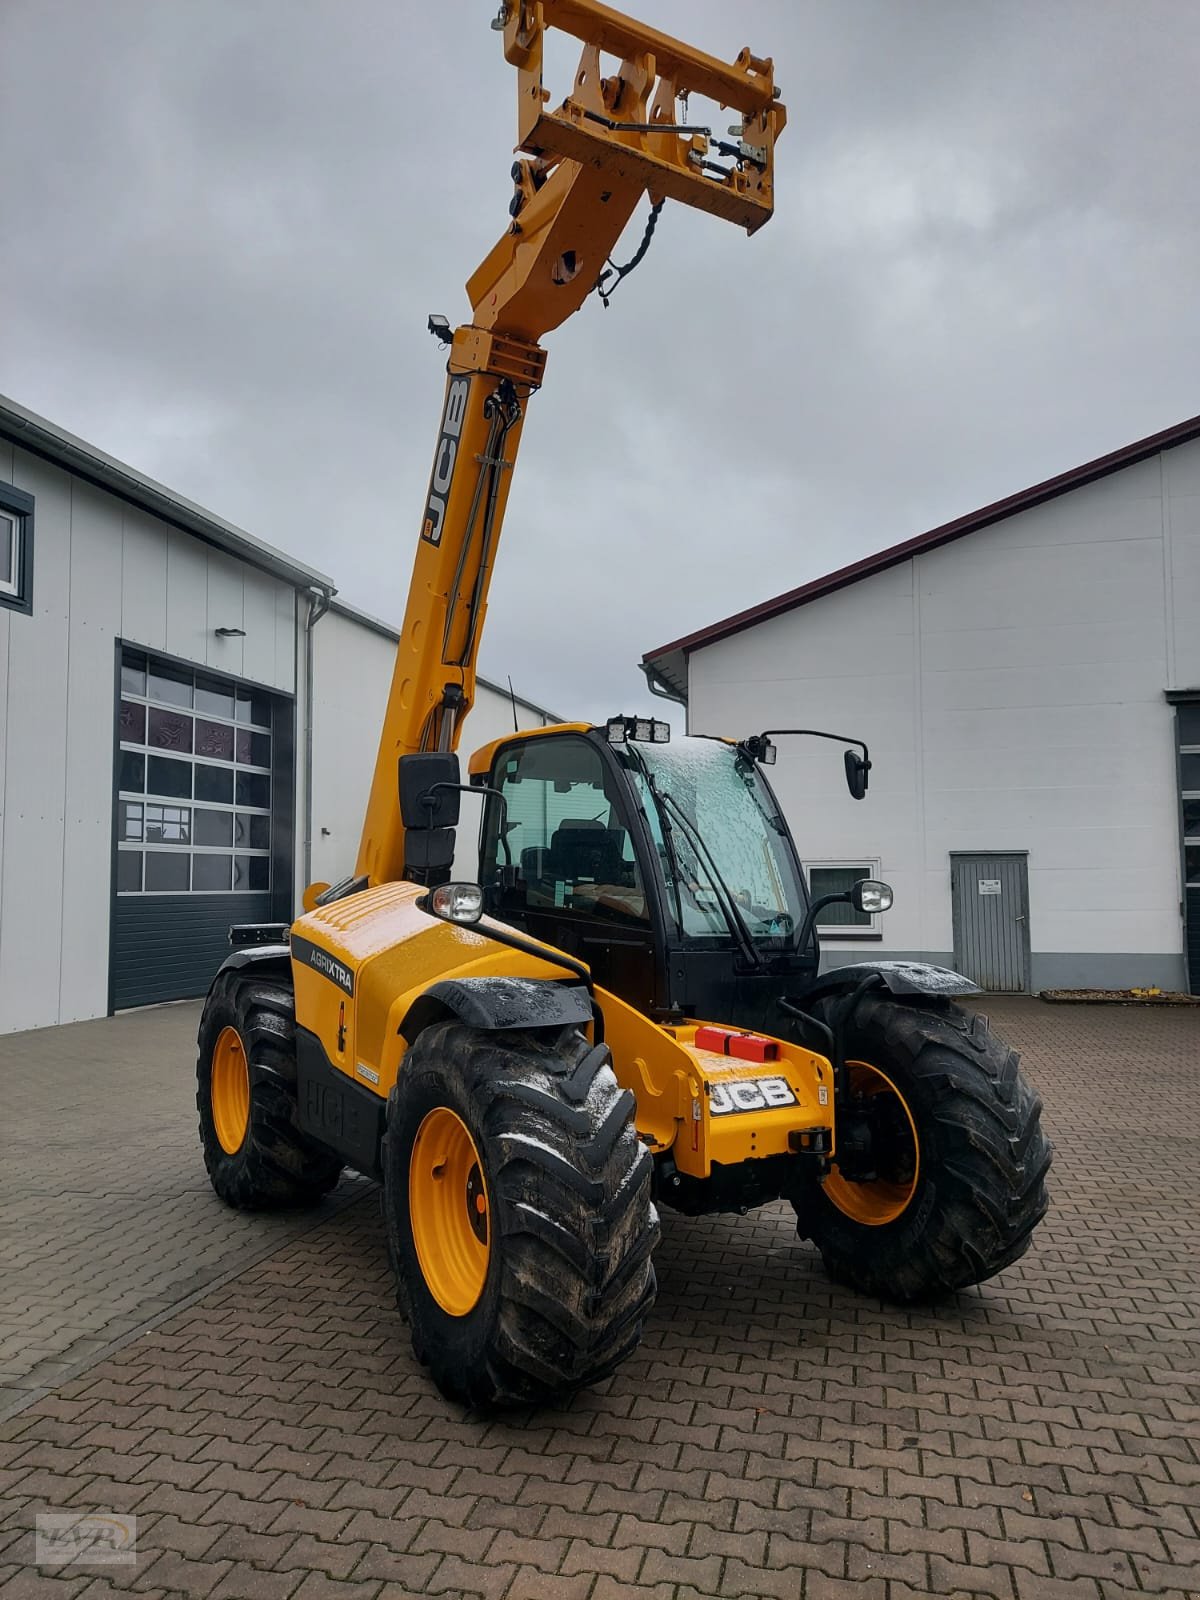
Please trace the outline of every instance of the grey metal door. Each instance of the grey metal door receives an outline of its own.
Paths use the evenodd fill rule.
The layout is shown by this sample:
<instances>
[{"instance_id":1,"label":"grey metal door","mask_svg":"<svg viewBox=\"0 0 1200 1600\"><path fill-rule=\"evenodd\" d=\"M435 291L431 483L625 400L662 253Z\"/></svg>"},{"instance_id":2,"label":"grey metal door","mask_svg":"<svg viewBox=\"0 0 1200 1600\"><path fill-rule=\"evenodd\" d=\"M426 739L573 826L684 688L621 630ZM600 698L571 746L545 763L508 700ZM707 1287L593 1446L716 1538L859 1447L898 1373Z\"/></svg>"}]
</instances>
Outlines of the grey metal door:
<instances>
[{"instance_id":1,"label":"grey metal door","mask_svg":"<svg viewBox=\"0 0 1200 1600\"><path fill-rule=\"evenodd\" d=\"M1022 993L1029 990L1029 941L1027 857L1023 854L997 853L973 855L952 855L952 893L955 963L959 970L989 992Z\"/></svg>"}]
</instances>

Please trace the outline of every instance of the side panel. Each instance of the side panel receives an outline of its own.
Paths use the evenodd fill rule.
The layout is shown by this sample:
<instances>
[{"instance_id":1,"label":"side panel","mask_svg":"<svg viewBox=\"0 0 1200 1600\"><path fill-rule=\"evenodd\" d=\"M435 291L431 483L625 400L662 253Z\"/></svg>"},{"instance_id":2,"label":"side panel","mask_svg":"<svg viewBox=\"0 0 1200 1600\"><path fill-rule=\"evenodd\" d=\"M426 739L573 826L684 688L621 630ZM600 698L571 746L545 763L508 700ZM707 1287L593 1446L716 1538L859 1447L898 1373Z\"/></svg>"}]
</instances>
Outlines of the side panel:
<instances>
[{"instance_id":1,"label":"side panel","mask_svg":"<svg viewBox=\"0 0 1200 1600\"><path fill-rule=\"evenodd\" d=\"M412 884L397 882L370 889L301 916L292 927L292 950L297 1022L316 1036L335 1069L366 1083L383 1099L389 1094L407 1044L399 1029L415 1003L434 983L451 978L519 977L557 981L575 977L550 959L543 961L491 941L484 932L444 923L421 911L416 903L425 891Z\"/></svg>"},{"instance_id":2,"label":"side panel","mask_svg":"<svg viewBox=\"0 0 1200 1600\"><path fill-rule=\"evenodd\" d=\"M72 521L65 803L66 825L63 861L63 910L59 1021L66 1022L102 1015L107 1008L109 975L107 953L111 874L114 640L121 598L121 566L112 557L122 549L121 507L114 499L77 480L72 483Z\"/></svg>"},{"instance_id":3,"label":"side panel","mask_svg":"<svg viewBox=\"0 0 1200 1600\"><path fill-rule=\"evenodd\" d=\"M32 615L10 614L3 880L0 895L5 909L3 942L0 946L0 1002L6 1029L47 1026L59 1020L66 768L66 712L68 693L71 482L69 476L39 459L16 450L16 486L35 496L37 525ZM112 684L110 666L104 674L104 686Z\"/></svg>"},{"instance_id":4,"label":"side panel","mask_svg":"<svg viewBox=\"0 0 1200 1600\"><path fill-rule=\"evenodd\" d=\"M353 1082L331 1064L318 1038L304 1027L296 1027L296 1041L300 1123L303 1130L338 1152L356 1170L372 1178L380 1178L380 1146L386 1123L386 1101Z\"/></svg>"}]
</instances>

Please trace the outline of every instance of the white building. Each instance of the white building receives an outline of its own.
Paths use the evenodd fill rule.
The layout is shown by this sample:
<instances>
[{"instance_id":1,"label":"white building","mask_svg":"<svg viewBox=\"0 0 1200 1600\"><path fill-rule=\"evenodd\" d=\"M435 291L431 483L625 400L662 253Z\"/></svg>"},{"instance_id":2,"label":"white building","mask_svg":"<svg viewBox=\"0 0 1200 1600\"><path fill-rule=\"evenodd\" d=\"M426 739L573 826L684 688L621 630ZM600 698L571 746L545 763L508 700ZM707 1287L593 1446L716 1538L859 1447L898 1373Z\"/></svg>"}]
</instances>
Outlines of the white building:
<instances>
[{"instance_id":1,"label":"white building","mask_svg":"<svg viewBox=\"0 0 1200 1600\"><path fill-rule=\"evenodd\" d=\"M395 632L334 600L333 582L10 401L0 398L0 1032L37 1027L202 993L225 952L230 922L291 919L306 883L351 872L394 658ZM509 692L481 682L462 748L483 743L513 726ZM523 726L554 720L540 708L516 701Z\"/></svg>"},{"instance_id":2,"label":"white building","mask_svg":"<svg viewBox=\"0 0 1200 1600\"><path fill-rule=\"evenodd\" d=\"M895 909L873 920L838 907L820 919L829 962L904 955L958 967L994 990L1157 985L1200 992L1200 418L1193 419L648 653L643 663L657 687L687 702L690 732L739 734L771 728L817 727L866 740L873 764L868 795L860 804L848 799L834 745L781 738L773 779L817 893L843 887L859 875L881 876L895 886Z\"/></svg>"}]
</instances>

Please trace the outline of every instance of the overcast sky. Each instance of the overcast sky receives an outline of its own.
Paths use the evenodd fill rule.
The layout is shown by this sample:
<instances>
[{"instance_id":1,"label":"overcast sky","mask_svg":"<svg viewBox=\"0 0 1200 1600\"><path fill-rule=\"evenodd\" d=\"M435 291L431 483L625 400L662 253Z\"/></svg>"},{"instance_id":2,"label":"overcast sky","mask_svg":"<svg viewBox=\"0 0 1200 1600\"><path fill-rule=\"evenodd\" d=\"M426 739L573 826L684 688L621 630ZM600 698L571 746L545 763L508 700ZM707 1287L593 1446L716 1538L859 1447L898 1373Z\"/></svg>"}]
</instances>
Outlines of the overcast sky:
<instances>
[{"instance_id":1,"label":"overcast sky","mask_svg":"<svg viewBox=\"0 0 1200 1600\"><path fill-rule=\"evenodd\" d=\"M669 206L647 259L605 312L595 300L549 340L547 383L530 408L480 666L562 713L600 716L647 703L636 661L649 648L1200 410L1200 4L1168 0L635 0L643 18L727 58L745 44L774 58L791 120L778 152L776 218L753 238L709 216ZM506 225L516 82L481 0L0 0L0 391L334 577L345 598L395 622L401 615L442 397L444 356L424 328L430 310L465 319L464 281ZM636 245L643 207L618 255Z\"/></svg>"}]
</instances>

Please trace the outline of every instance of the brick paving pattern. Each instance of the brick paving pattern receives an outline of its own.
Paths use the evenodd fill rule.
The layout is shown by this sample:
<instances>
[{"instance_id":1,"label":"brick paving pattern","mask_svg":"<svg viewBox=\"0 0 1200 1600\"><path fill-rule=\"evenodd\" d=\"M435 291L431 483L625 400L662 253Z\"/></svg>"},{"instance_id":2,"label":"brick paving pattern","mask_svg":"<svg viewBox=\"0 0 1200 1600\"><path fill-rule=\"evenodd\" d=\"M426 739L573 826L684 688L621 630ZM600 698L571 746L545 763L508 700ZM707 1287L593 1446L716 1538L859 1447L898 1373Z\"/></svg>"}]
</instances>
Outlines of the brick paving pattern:
<instances>
[{"instance_id":1,"label":"brick paving pattern","mask_svg":"<svg viewBox=\"0 0 1200 1600\"><path fill-rule=\"evenodd\" d=\"M1200 1595L1200 1259L1196 1194L1200 1169L1200 1019L1193 1012L1062 1008L1012 1001L989 1006L1043 1093L1056 1150L1052 1211L1029 1257L996 1280L936 1310L894 1311L829 1285L782 1207L738 1219L664 1219L659 1302L642 1350L602 1389L557 1412L482 1421L444 1403L416 1368L395 1313L373 1197L294 1237L0 1426L0 1600L42 1595L97 1600L117 1592L261 1600L392 1600L429 1594L511 1600L703 1600L703 1596L907 1600L933 1595L1065 1600ZM135 1510L140 1523L137 1567L35 1569L29 1525L40 1509ZM194 1148L178 1158L189 1183L198 1171Z\"/></svg>"},{"instance_id":2,"label":"brick paving pattern","mask_svg":"<svg viewBox=\"0 0 1200 1600\"><path fill-rule=\"evenodd\" d=\"M4 1087L4 1119L0 1129L0 1414L59 1381L173 1306L311 1227L363 1187L359 1180L344 1180L340 1192L308 1216L247 1217L215 1204L202 1163L198 1162L194 1078L198 1002L0 1038L0 1079Z\"/></svg>"}]
</instances>

